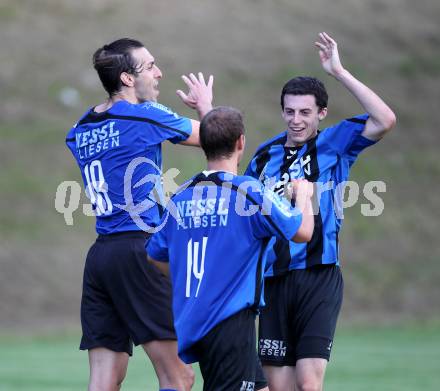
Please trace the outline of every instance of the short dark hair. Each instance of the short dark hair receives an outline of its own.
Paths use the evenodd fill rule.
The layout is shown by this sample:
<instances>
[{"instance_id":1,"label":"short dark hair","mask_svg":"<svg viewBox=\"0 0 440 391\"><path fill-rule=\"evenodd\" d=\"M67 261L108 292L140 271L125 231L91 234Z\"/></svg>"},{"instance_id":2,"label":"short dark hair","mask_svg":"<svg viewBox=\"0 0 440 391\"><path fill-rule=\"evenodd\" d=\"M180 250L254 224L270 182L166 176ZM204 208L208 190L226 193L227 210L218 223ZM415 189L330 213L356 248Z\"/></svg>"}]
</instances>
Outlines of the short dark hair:
<instances>
[{"instance_id":1,"label":"short dark hair","mask_svg":"<svg viewBox=\"0 0 440 391\"><path fill-rule=\"evenodd\" d=\"M136 63L131 53L133 49L141 48L145 46L140 42L136 40L128 38L122 38L102 47L95 52L93 56L93 65L98 74L104 88L108 93L111 96L120 91L122 84L119 76L124 72L135 75L140 71L141 64Z\"/></svg>"},{"instance_id":2,"label":"short dark hair","mask_svg":"<svg viewBox=\"0 0 440 391\"><path fill-rule=\"evenodd\" d=\"M221 106L213 109L203 117L200 126L200 144L208 160L214 160L231 157L237 141L245 131L241 112L234 108Z\"/></svg>"},{"instance_id":3,"label":"short dark hair","mask_svg":"<svg viewBox=\"0 0 440 391\"><path fill-rule=\"evenodd\" d=\"M315 101L320 110L328 106L328 95L325 87L323 83L319 80L313 77L308 77L300 76L292 79L287 82L284 86L282 90L281 97L281 106L284 111L284 99L285 95L311 95L315 96Z\"/></svg>"}]
</instances>

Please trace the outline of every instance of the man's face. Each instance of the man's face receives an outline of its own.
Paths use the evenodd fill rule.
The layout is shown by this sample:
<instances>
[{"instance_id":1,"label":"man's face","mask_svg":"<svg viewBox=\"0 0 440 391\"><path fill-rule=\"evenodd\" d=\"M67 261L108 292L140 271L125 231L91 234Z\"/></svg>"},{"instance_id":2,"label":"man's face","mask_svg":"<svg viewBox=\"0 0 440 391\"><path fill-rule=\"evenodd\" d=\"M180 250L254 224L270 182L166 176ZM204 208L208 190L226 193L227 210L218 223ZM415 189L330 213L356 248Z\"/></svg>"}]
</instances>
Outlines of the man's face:
<instances>
[{"instance_id":1,"label":"man's face","mask_svg":"<svg viewBox=\"0 0 440 391\"><path fill-rule=\"evenodd\" d=\"M294 145L302 145L312 138L316 136L318 129L320 120L324 119L327 113L327 109L325 108L321 109L317 106L315 97L312 95L284 95L284 108L282 112L282 116L288 127L288 141Z\"/></svg>"},{"instance_id":2,"label":"man's face","mask_svg":"<svg viewBox=\"0 0 440 391\"><path fill-rule=\"evenodd\" d=\"M136 97L139 103L147 101L157 101L159 93L159 80L162 76L160 69L155 64L154 57L150 54L146 48L137 48L132 51L132 55L140 69L138 74L135 77L134 86Z\"/></svg>"}]
</instances>

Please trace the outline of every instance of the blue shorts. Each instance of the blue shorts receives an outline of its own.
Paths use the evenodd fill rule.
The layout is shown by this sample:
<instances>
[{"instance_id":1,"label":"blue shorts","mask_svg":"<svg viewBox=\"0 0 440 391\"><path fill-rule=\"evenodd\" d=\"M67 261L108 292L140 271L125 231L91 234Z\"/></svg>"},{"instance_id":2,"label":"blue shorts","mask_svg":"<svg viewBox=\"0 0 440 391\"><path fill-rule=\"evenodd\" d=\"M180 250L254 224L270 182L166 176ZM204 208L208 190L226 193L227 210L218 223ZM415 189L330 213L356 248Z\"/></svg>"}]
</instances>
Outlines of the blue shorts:
<instances>
[{"instance_id":1,"label":"blue shorts","mask_svg":"<svg viewBox=\"0 0 440 391\"><path fill-rule=\"evenodd\" d=\"M108 235L99 235L96 241L89 250L85 265L83 280L83 289L81 305L81 319L83 335L81 340L80 349L85 350L100 347L104 347L116 352L125 352L132 355L132 344L139 345L155 340L177 340L173 324L170 280L155 267L147 262L145 246L148 235L143 232L132 231Z\"/></svg>"}]
</instances>

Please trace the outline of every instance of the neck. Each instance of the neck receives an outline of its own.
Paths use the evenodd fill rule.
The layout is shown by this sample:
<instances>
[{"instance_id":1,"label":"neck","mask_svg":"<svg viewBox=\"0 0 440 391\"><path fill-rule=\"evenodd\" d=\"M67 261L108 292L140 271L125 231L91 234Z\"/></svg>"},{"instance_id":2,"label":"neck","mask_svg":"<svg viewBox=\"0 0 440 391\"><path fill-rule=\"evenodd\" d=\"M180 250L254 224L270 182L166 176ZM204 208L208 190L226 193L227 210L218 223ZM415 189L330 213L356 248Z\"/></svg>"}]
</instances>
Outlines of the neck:
<instances>
[{"instance_id":1,"label":"neck","mask_svg":"<svg viewBox=\"0 0 440 391\"><path fill-rule=\"evenodd\" d=\"M95 112L100 112L105 111L109 109L116 103L123 100L133 104L135 104L139 103L136 97L131 95L132 94L127 94L123 92L120 92L107 98L107 100L103 103L95 107Z\"/></svg>"},{"instance_id":2,"label":"neck","mask_svg":"<svg viewBox=\"0 0 440 391\"><path fill-rule=\"evenodd\" d=\"M296 147L304 145L304 143L299 143L292 140L292 137L289 131L287 131L287 139L285 145L285 147Z\"/></svg>"},{"instance_id":3,"label":"neck","mask_svg":"<svg viewBox=\"0 0 440 391\"><path fill-rule=\"evenodd\" d=\"M208 162L207 167L208 171L224 171L229 172L235 175L237 175L238 167L238 163L236 159L230 158L232 159L210 160Z\"/></svg>"}]
</instances>

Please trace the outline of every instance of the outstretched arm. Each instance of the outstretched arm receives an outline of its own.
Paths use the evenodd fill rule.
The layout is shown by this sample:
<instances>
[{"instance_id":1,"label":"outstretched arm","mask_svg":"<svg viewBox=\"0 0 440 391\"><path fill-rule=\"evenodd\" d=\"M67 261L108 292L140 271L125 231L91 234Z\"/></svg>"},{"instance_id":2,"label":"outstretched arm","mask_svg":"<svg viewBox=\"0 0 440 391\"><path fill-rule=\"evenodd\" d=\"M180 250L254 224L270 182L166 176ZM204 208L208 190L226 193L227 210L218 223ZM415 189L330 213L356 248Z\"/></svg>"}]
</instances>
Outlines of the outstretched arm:
<instances>
[{"instance_id":1,"label":"outstretched arm","mask_svg":"<svg viewBox=\"0 0 440 391\"><path fill-rule=\"evenodd\" d=\"M212 108L213 93L212 90L214 77L210 75L206 83L203 73L199 72L198 74L198 78L192 73L187 76L183 75L182 78L185 83L188 87L188 93L186 94L181 90L176 91L177 94L188 107L196 110L200 121ZM199 121L192 120L192 132L189 138L180 144L198 146L200 145L199 138L199 129L200 125Z\"/></svg>"},{"instance_id":2,"label":"outstretched arm","mask_svg":"<svg viewBox=\"0 0 440 391\"><path fill-rule=\"evenodd\" d=\"M337 42L326 33L324 32L319 34L319 41L314 43L319 49L319 53L322 65L325 71L343 84L354 96L369 115L369 118L362 133L363 136L371 140L376 141L382 138L387 132L393 128L396 122L396 116L386 103L374 92L368 87L357 79L346 69L342 66L339 55Z\"/></svg>"}]
</instances>

